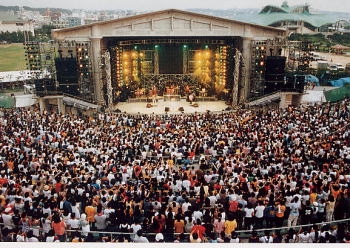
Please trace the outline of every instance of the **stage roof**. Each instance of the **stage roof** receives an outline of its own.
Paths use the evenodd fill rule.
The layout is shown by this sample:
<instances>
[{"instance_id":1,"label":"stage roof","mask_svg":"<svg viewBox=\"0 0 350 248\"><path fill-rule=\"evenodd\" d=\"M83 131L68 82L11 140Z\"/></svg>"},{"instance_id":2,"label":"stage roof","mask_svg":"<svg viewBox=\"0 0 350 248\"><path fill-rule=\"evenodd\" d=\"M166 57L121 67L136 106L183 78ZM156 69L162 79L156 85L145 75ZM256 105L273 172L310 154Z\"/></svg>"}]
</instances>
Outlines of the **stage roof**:
<instances>
[{"instance_id":1,"label":"stage roof","mask_svg":"<svg viewBox=\"0 0 350 248\"><path fill-rule=\"evenodd\" d=\"M218 36L263 37L273 37L286 35L285 29L266 26L214 16L175 9L168 9L166 10L156 11L133 16L129 16L117 19L99 22L73 27L55 30L53 32L53 38L57 40L63 39L70 40L109 37L121 37L126 36L130 37L141 36L162 36L167 37L172 36L176 37L183 36Z\"/></svg>"}]
</instances>

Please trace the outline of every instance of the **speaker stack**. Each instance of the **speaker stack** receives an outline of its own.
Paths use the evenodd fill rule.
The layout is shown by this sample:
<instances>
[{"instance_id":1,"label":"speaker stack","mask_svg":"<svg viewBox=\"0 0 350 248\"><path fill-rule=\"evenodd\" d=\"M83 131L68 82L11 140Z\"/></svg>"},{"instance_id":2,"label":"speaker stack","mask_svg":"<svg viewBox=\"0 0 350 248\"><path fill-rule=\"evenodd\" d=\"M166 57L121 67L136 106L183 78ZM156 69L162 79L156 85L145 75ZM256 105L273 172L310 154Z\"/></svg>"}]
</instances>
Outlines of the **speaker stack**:
<instances>
[{"instance_id":1,"label":"speaker stack","mask_svg":"<svg viewBox=\"0 0 350 248\"><path fill-rule=\"evenodd\" d=\"M77 63L75 58L73 57L65 57L63 58L56 58L55 61L56 71L57 81L59 82L58 89L59 91L72 95L79 95L78 86L78 78Z\"/></svg>"},{"instance_id":2,"label":"speaker stack","mask_svg":"<svg viewBox=\"0 0 350 248\"><path fill-rule=\"evenodd\" d=\"M266 57L265 70L265 92L272 92L280 90L284 87L285 79L285 73L286 57L284 56L268 56Z\"/></svg>"}]
</instances>

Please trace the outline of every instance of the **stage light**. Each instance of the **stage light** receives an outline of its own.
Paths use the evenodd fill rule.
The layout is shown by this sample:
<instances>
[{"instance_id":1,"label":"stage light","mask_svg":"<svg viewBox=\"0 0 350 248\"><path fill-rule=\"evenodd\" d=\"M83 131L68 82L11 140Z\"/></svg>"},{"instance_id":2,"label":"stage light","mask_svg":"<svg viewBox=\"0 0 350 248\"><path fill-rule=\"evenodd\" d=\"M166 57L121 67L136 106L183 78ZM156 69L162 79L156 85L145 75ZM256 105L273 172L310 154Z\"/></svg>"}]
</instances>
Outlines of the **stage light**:
<instances>
[{"instance_id":1,"label":"stage light","mask_svg":"<svg viewBox=\"0 0 350 248\"><path fill-rule=\"evenodd\" d=\"M207 45L205 45L205 49L208 49L210 47Z\"/></svg>"},{"instance_id":2,"label":"stage light","mask_svg":"<svg viewBox=\"0 0 350 248\"><path fill-rule=\"evenodd\" d=\"M155 47L156 50L159 46L160 45L158 45L153 46Z\"/></svg>"}]
</instances>

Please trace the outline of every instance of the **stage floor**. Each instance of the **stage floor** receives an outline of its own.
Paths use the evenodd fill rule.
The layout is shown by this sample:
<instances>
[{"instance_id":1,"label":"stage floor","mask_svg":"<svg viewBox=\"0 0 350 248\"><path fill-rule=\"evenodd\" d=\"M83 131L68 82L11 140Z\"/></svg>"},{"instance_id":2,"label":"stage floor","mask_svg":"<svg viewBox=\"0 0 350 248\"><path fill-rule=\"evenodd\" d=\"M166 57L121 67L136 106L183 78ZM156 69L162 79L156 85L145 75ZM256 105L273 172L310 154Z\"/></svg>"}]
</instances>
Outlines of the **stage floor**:
<instances>
[{"instance_id":1,"label":"stage floor","mask_svg":"<svg viewBox=\"0 0 350 248\"><path fill-rule=\"evenodd\" d=\"M223 101L203 101L193 102L192 105L184 99L182 99L179 101L164 101L163 99L159 99L157 103L150 103L152 107L147 108L147 102L122 102L117 104L114 108L114 111L118 109L123 112L134 114L166 114L165 108L168 107L169 109L168 114L181 114L182 112L178 109L181 107L183 108L183 114L184 113L201 113L209 111L214 112L223 111L229 106ZM199 104L196 108L195 104Z\"/></svg>"}]
</instances>

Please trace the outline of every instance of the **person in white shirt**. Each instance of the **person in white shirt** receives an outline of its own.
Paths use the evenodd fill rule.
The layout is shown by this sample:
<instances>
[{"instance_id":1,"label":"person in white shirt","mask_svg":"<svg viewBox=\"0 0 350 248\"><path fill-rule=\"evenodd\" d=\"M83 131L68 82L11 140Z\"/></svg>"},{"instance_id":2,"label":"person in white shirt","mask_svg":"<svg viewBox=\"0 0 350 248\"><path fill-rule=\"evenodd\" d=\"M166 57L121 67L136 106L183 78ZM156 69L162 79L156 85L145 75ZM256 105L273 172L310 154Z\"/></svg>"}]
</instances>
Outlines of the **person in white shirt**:
<instances>
[{"instance_id":1,"label":"person in white shirt","mask_svg":"<svg viewBox=\"0 0 350 248\"><path fill-rule=\"evenodd\" d=\"M248 206L244 208L245 215L244 218L244 226L246 230L247 230L251 229L253 224L254 224L253 221L254 213L255 211L252 205L253 204L248 203L247 205Z\"/></svg>"},{"instance_id":2,"label":"person in white shirt","mask_svg":"<svg viewBox=\"0 0 350 248\"><path fill-rule=\"evenodd\" d=\"M49 233L49 232L51 229L51 219L48 213L45 213L43 217L41 219L43 233L45 234Z\"/></svg>"},{"instance_id":3,"label":"person in white shirt","mask_svg":"<svg viewBox=\"0 0 350 248\"><path fill-rule=\"evenodd\" d=\"M138 230L136 234L134 239L132 240L136 243L149 243L149 241L145 236L144 238L142 230Z\"/></svg>"},{"instance_id":4,"label":"person in white shirt","mask_svg":"<svg viewBox=\"0 0 350 248\"><path fill-rule=\"evenodd\" d=\"M192 217L193 215L193 219L197 221L198 219L202 220L203 214L200 210L196 210L195 212L194 210Z\"/></svg>"},{"instance_id":5,"label":"person in white shirt","mask_svg":"<svg viewBox=\"0 0 350 248\"><path fill-rule=\"evenodd\" d=\"M12 208L8 207L7 206L1 216L2 217L2 221L4 226L2 227L9 229L7 230L12 230L16 227L15 226L13 222L12 217L13 213L12 212Z\"/></svg>"},{"instance_id":6,"label":"person in white shirt","mask_svg":"<svg viewBox=\"0 0 350 248\"><path fill-rule=\"evenodd\" d=\"M273 243L273 238L270 234L268 230L266 230L265 233L265 235L259 238L259 242L262 243Z\"/></svg>"},{"instance_id":7,"label":"person in white shirt","mask_svg":"<svg viewBox=\"0 0 350 248\"><path fill-rule=\"evenodd\" d=\"M76 218L76 217L75 213L71 213L71 218L67 221L67 225L69 226L71 230L79 230L80 226L80 220Z\"/></svg>"},{"instance_id":8,"label":"person in white shirt","mask_svg":"<svg viewBox=\"0 0 350 248\"><path fill-rule=\"evenodd\" d=\"M263 203L263 201L258 201L258 206L255 207L255 228L258 229L263 228L264 213L265 207Z\"/></svg>"},{"instance_id":9,"label":"person in white shirt","mask_svg":"<svg viewBox=\"0 0 350 248\"><path fill-rule=\"evenodd\" d=\"M198 233L194 232L195 233L191 233L190 236L190 243L201 243L202 241L200 237L199 238Z\"/></svg>"},{"instance_id":10,"label":"person in white shirt","mask_svg":"<svg viewBox=\"0 0 350 248\"><path fill-rule=\"evenodd\" d=\"M298 235L298 242L301 243L311 243L310 233L308 232L306 228L303 228L299 234Z\"/></svg>"},{"instance_id":11,"label":"person in white shirt","mask_svg":"<svg viewBox=\"0 0 350 248\"><path fill-rule=\"evenodd\" d=\"M34 237L33 230L29 230L27 233L26 242L39 242L39 240L35 235Z\"/></svg>"},{"instance_id":12,"label":"person in white shirt","mask_svg":"<svg viewBox=\"0 0 350 248\"><path fill-rule=\"evenodd\" d=\"M236 232L234 231L231 232L230 243L239 243L240 241L240 240Z\"/></svg>"},{"instance_id":13,"label":"person in white shirt","mask_svg":"<svg viewBox=\"0 0 350 248\"><path fill-rule=\"evenodd\" d=\"M292 200L290 204L290 213L288 219L288 227L296 226L298 222L299 215L299 211L300 205L298 202L299 202L299 199L296 195Z\"/></svg>"}]
</instances>

